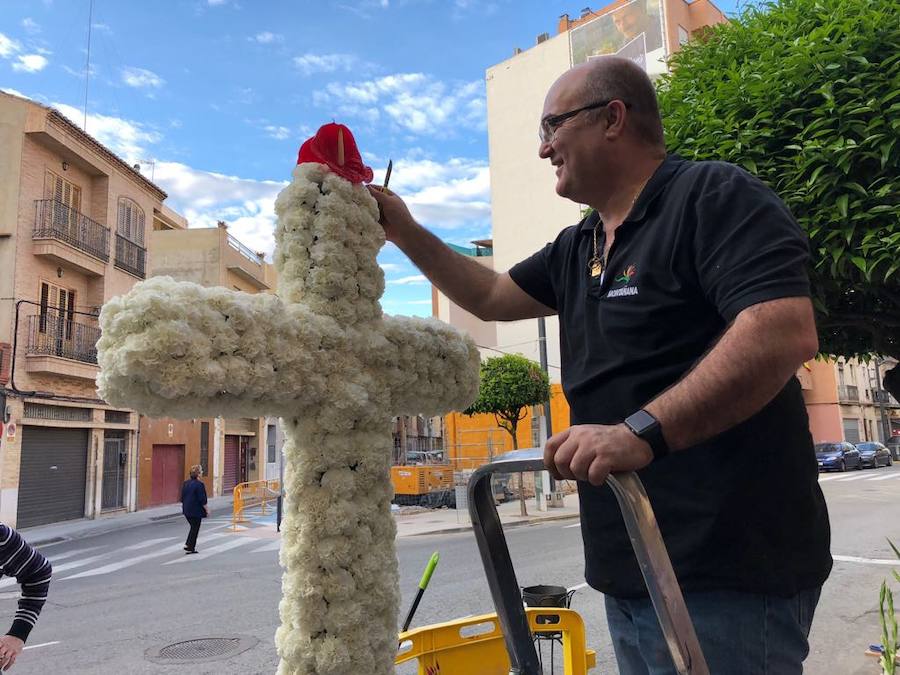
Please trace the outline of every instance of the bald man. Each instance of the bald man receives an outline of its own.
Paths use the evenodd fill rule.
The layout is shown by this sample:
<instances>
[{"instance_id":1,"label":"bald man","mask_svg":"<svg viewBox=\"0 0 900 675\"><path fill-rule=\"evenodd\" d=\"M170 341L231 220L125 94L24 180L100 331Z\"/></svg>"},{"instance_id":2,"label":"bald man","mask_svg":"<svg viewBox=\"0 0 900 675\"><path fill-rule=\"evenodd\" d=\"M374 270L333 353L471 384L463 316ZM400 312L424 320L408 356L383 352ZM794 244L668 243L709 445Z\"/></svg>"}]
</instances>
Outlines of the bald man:
<instances>
[{"instance_id":1,"label":"bald man","mask_svg":"<svg viewBox=\"0 0 900 675\"><path fill-rule=\"evenodd\" d=\"M377 193L386 233L448 297L483 320L512 321L556 314L560 321L562 385L571 408L571 427L547 440L544 463L557 478L578 480L587 583L606 595L606 614L621 674L675 673L611 490L603 485L610 471L637 470L647 490L712 674L802 673L814 609L831 567L829 522L796 369L819 350L807 277L808 241L781 200L760 181L740 168L721 162L692 162L667 154L655 92L646 74L629 60L604 56L566 71L548 91L539 125L539 156L555 166L557 194L593 210L582 221L560 231L552 242L505 273L497 273L451 250L415 222L400 197Z\"/></svg>"}]
</instances>

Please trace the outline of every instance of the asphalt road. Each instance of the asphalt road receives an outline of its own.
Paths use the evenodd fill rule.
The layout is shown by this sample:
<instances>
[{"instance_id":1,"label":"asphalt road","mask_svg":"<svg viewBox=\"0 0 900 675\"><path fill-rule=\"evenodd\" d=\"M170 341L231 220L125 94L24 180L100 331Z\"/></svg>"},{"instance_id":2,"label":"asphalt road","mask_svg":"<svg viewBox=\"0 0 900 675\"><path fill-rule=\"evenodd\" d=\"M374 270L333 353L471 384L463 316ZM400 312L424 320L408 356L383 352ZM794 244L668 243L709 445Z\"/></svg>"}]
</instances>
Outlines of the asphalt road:
<instances>
[{"instance_id":1,"label":"asphalt road","mask_svg":"<svg viewBox=\"0 0 900 675\"><path fill-rule=\"evenodd\" d=\"M200 555L186 556L180 551L187 528L183 520L175 519L75 542L55 544L41 549L54 560L55 576L50 600L25 652L12 672L23 675L164 673L215 674L274 673L277 663L273 642L280 589L277 543L261 525L243 534L230 534L220 518L204 525L199 540ZM885 537L892 536L900 544L900 466L825 476L820 478L831 512L836 567L824 590L813 627L807 673L827 675L860 675L878 672L873 658L862 655L867 645L879 641L878 592L881 580L889 576L893 556ZM428 557L437 549L442 560L413 623L418 625L491 611L491 604L473 537L468 532L435 536L408 537L397 541L405 612ZM521 586L543 583L571 587L583 584L580 534L575 521L560 521L510 529L507 535ZM231 658L164 666L149 659L161 646L204 637L234 638L230 646L245 650ZM598 673L616 673L602 610L602 596L585 587L576 593L573 605L586 619L589 646L598 651ZM6 580L0 583L0 610L11 619L14 610L16 587Z\"/></svg>"}]
</instances>

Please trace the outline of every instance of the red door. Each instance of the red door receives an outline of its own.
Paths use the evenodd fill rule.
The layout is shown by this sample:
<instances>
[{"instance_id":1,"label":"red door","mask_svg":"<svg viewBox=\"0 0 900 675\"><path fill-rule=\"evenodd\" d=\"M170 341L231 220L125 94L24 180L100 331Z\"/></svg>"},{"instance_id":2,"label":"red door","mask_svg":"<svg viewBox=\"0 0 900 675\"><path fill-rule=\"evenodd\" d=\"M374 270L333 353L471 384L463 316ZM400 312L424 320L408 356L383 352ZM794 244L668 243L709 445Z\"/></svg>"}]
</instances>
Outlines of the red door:
<instances>
[{"instance_id":1,"label":"red door","mask_svg":"<svg viewBox=\"0 0 900 675\"><path fill-rule=\"evenodd\" d=\"M185 445L154 445L152 449L152 469L151 506L155 506L174 503L180 501L180 493L182 484L185 478L184 465Z\"/></svg>"},{"instance_id":2,"label":"red door","mask_svg":"<svg viewBox=\"0 0 900 675\"><path fill-rule=\"evenodd\" d=\"M239 471L240 469L239 459L240 455L240 436L236 435L225 435L223 487L224 491L231 491L240 481Z\"/></svg>"}]
</instances>

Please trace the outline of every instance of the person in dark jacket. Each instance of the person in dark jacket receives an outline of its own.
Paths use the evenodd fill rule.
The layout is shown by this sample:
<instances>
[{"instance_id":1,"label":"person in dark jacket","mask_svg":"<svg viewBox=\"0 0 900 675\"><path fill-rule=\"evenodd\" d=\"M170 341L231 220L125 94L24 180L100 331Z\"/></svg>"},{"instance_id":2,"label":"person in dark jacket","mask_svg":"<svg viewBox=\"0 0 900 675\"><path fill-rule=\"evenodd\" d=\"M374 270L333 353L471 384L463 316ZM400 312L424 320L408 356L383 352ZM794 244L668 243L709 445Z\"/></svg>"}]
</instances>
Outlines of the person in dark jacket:
<instances>
[{"instance_id":1,"label":"person in dark jacket","mask_svg":"<svg viewBox=\"0 0 900 675\"><path fill-rule=\"evenodd\" d=\"M182 511L190 526L188 536L184 548L186 554L196 554L196 543L202 519L208 516L207 497L205 485L199 478L202 472L201 466L195 465L191 467L190 478L183 484L181 493Z\"/></svg>"}]
</instances>

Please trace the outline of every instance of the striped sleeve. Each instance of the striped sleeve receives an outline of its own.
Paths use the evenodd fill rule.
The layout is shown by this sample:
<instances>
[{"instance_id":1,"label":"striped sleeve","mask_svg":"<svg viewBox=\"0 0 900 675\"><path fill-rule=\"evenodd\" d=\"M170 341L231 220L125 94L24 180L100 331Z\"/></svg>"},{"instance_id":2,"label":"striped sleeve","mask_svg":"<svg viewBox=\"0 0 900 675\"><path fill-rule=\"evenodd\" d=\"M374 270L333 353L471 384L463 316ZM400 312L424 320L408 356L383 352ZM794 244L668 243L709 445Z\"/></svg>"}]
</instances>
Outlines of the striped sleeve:
<instances>
[{"instance_id":1,"label":"striped sleeve","mask_svg":"<svg viewBox=\"0 0 900 675\"><path fill-rule=\"evenodd\" d=\"M17 531L0 522L0 571L3 575L13 577L17 580L22 589L13 623L7 634L26 641L46 601L52 570L50 562L40 553L27 544Z\"/></svg>"}]
</instances>

